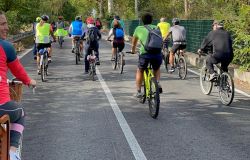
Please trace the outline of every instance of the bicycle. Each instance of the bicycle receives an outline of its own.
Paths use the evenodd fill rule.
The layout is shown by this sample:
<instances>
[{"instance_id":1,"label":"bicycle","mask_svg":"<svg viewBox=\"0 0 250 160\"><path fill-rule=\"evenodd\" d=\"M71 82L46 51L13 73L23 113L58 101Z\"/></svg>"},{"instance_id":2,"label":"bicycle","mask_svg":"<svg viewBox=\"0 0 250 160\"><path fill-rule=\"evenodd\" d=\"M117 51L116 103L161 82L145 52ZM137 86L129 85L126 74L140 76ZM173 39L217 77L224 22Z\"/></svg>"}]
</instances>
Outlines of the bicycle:
<instances>
[{"instance_id":1,"label":"bicycle","mask_svg":"<svg viewBox=\"0 0 250 160\"><path fill-rule=\"evenodd\" d=\"M61 49L62 47L62 45L64 40L62 39L65 37L62 36L58 36L58 42Z\"/></svg>"},{"instance_id":2,"label":"bicycle","mask_svg":"<svg viewBox=\"0 0 250 160\"><path fill-rule=\"evenodd\" d=\"M168 71L169 59L169 52L168 48L166 48L164 43L169 43L168 40L167 42L163 42L162 47L162 53L164 64L166 70Z\"/></svg>"},{"instance_id":3,"label":"bicycle","mask_svg":"<svg viewBox=\"0 0 250 160\"><path fill-rule=\"evenodd\" d=\"M155 119L156 119L159 113L160 103L160 95L159 86L157 81L155 77L153 72L152 65L150 62L148 66L144 71L143 74L143 81L144 85L142 85L142 89L143 94L142 98L138 101L140 101L140 103L144 104L146 100L148 101L149 111L151 117ZM129 51L125 53L128 53L133 54L133 53Z\"/></svg>"},{"instance_id":4,"label":"bicycle","mask_svg":"<svg viewBox=\"0 0 250 160\"><path fill-rule=\"evenodd\" d=\"M178 69L178 74L180 79L184 80L186 78L187 72L187 65L186 60L185 60L183 51L181 52L179 48L175 54L174 59L174 68ZM169 63L169 57L170 53L169 50L164 58L166 70L168 71L170 68L171 67ZM172 73L171 71L170 73Z\"/></svg>"},{"instance_id":5,"label":"bicycle","mask_svg":"<svg viewBox=\"0 0 250 160\"><path fill-rule=\"evenodd\" d=\"M48 58L48 48L43 48L45 49L40 49L38 53L40 56L40 64L39 62L40 69L40 73L42 82L45 82L46 80L46 76L48 76L48 63L49 65Z\"/></svg>"},{"instance_id":6,"label":"bicycle","mask_svg":"<svg viewBox=\"0 0 250 160\"><path fill-rule=\"evenodd\" d=\"M74 37L75 42L74 43L74 50L73 48L75 55L75 60L77 66L80 61L80 53L81 55L80 50L80 44L81 38L79 37Z\"/></svg>"},{"instance_id":7,"label":"bicycle","mask_svg":"<svg viewBox=\"0 0 250 160\"><path fill-rule=\"evenodd\" d=\"M89 75L93 82L94 80L95 82L96 68L96 57L95 52L92 48L91 54L87 56L87 60L89 61L89 68L90 66L89 71Z\"/></svg>"},{"instance_id":8,"label":"bicycle","mask_svg":"<svg viewBox=\"0 0 250 160\"><path fill-rule=\"evenodd\" d=\"M111 61L113 70L117 70L115 69L118 68L120 72L121 75L123 72L124 67L125 63L125 61L124 56L125 56L123 52L119 52L119 50L117 47L116 51L117 51L114 56L115 57L111 57L115 59ZM114 40L108 40L108 41L112 42Z\"/></svg>"},{"instance_id":9,"label":"bicycle","mask_svg":"<svg viewBox=\"0 0 250 160\"><path fill-rule=\"evenodd\" d=\"M217 68L217 72L218 76L212 80L208 80L210 79L210 75L207 68L206 67L206 63L204 60L204 63L201 69L200 74L200 86L202 91L205 95L209 95L211 93L213 86L216 86L218 88L219 96L221 101L224 105L229 106L232 102L234 98L234 82L231 75L227 72L223 72L221 68L218 64L214 64ZM200 55L206 56L208 55L204 53L200 53Z\"/></svg>"}]
</instances>

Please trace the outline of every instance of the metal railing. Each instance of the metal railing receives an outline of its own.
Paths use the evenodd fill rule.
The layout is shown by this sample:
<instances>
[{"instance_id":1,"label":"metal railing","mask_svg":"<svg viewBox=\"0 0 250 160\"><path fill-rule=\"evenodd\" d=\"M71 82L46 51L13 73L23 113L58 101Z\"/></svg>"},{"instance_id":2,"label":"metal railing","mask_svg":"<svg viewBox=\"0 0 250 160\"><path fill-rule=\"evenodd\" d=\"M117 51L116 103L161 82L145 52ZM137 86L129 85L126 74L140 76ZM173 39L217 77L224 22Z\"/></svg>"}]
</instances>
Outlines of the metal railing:
<instances>
[{"instance_id":1,"label":"metal railing","mask_svg":"<svg viewBox=\"0 0 250 160\"><path fill-rule=\"evenodd\" d=\"M27 32L22 33L15 35L9 35L7 39L7 40L11 42L15 42L19 41L23 39L34 35L34 32L33 31L29 31Z\"/></svg>"}]
</instances>

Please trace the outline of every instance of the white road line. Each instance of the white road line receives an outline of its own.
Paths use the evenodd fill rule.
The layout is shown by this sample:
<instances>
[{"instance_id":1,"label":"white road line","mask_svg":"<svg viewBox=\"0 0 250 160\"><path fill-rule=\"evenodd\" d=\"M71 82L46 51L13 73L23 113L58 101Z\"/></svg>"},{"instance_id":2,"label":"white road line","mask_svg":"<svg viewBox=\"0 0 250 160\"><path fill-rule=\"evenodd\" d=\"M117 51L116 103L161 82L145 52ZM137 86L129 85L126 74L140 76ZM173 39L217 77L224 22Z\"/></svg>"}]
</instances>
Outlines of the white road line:
<instances>
[{"instance_id":1,"label":"white road line","mask_svg":"<svg viewBox=\"0 0 250 160\"><path fill-rule=\"evenodd\" d=\"M28 50L23 53L19 55L18 56L19 59L23 58L23 57L31 51L33 50L31 49L26 49Z\"/></svg>"},{"instance_id":2,"label":"white road line","mask_svg":"<svg viewBox=\"0 0 250 160\"><path fill-rule=\"evenodd\" d=\"M97 76L106 95L108 99L112 109L115 115L122 130L124 134L132 152L136 160L147 160L142 150L135 137L128 124L114 98L110 90L105 82L102 77L98 68L97 69Z\"/></svg>"},{"instance_id":3,"label":"white road line","mask_svg":"<svg viewBox=\"0 0 250 160\"><path fill-rule=\"evenodd\" d=\"M236 88L235 87L235 91L247 97L250 97L250 95L245 92L240 90ZM188 69L188 71L197 75L201 75L199 73L190 69Z\"/></svg>"}]
</instances>

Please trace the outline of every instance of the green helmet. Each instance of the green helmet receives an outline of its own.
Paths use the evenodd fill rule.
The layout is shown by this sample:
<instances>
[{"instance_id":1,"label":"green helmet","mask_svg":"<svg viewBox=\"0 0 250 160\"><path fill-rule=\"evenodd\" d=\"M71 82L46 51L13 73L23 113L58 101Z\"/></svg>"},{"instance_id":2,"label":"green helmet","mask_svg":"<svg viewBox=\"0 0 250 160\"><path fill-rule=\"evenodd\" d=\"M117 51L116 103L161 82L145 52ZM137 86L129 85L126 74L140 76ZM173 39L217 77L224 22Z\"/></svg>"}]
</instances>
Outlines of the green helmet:
<instances>
[{"instance_id":1,"label":"green helmet","mask_svg":"<svg viewBox=\"0 0 250 160\"><path fill-rule=\"evenodd\" d=\"M41 17L37 17L36 20L36 22L40 22L41 21Z\"/></svg>"}]
</instances>

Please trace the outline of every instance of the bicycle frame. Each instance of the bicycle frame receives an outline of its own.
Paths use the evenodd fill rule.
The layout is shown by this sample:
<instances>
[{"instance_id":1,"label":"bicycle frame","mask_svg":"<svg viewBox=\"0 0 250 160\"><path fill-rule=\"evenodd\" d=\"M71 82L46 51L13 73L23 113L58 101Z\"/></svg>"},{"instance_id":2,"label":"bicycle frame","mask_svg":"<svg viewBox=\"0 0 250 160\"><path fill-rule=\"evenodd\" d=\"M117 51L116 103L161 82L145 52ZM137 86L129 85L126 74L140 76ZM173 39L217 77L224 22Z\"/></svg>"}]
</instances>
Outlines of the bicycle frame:
<instances>
[{"instance_id":1,"label":"bicycle frame","mask_svg":"<svg viewBox=\"0 0 250 160\"><path fill-rule=\"evenodd\" d=\"M146 89L145 94L146 92L146 98L149 98L150 94L149 92L150 90L150 80L153 76L154 78L154 76L151 66L149 66L146 70L145 69L143 73L144 79L144 83L146 84L144 84Z\"/></svg>"}]
</instances>

